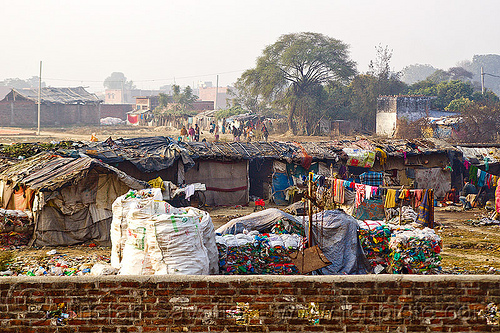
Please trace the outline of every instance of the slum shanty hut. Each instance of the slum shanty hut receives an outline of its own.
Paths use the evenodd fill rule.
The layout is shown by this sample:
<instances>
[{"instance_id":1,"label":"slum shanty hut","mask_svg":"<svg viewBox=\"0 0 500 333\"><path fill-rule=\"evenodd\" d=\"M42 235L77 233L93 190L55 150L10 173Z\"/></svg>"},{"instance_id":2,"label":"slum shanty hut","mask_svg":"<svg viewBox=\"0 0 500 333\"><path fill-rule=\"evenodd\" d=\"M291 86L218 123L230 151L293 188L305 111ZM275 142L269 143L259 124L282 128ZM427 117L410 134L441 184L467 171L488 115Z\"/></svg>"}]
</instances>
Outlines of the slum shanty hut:
<instances>
[{"instance_id":1,"label":"slum shanty hut","mask_svg":"<svg viewBox=\"0 0 500 333\"><path fill-rule=\"evenodd\" d=\"M147 181L160 177L165 181L170 181L176 184L204 183L206 187L205 197L207 205L243 205L248 204L249 196L248 155L242 156L237 154L235 150L228 150L224 143L195 142L187 143L179 142L167 137L152 137L114 140L109 139L104 142L92 143L80 148L80 152L87 154L115 167L136 178Z\"/></svg>"},{"instance_id":2,"label":"slum shanty hut","mask_svg":"<svg viewBox=\"0 0 500 333\"><path fill-rule=\"evenodd\" d=\"M456 147L463 155L462 166L461 164L464 178L468 178L480 191L479 196L479 203L483 204L488 200L494 199L494 189L498 182L498 177L500 174L500 144L486 143L484 144L465 144L457 145Z\"/></svg>"},{"instance_id":3,"label":"slum shanty hut","mask_svg":"<svg viewBox=\"0 0 500 333\"><path fill-rule=\"evenodd\" d=\"M295 184L293 177L300 180L308 171L327 173L330 167L326 165L339 161L334 151L323 149L319 144L282 142L179 142L167 137L151 137L147 138L121 139L89 144L79 149L81 153L85 153L117 168L138 179L147 181L159 177L177 184L204 183L207 189L205 193L207 205L247 205L251 196L267 199L271 196L278 203L285 204L285 190Z\"/></svg>"},{"instance_id":4,"label":"slum shanty hut","mask_svg":"<svg viewBox=\"0 0 500 333\"><path fill-rule=\"evenodd\" d=\"M186 180L201 182L208 177L202 175L207 169L213 169L209 174L218 179L218 184L215 184L215 179L208 180L214 182L214 186L207 185L207 193L214 192L207 196L207 202L211 202L209 195L220 199L221 204L226 204L237 198L243 202L248 203L250 197L271 198L276 204L288 204L289 198L289 191L293 193L295 184L302 183L302 178L310 171L326 175L330 174L329 165L338 162L337 154L314 143L276 142L189 142L182 145L190 151L190 155L196 162L195 167L186 172Z\"/></svg>"},{"instance_id":5,"label":"slum shanty hut","mask_svg":"<svg viewBox=\"0 0 500 333\"><path fill-rule=\"evenodd\" d=\"M430 138L423 140L377 139L371 140L366 139L352 140L337 140L319 143L322 148L331 150L337 153L348 173L347 177L354 179L372 173L377 173L380 178L380 183L390 187L405 186L412 188L434 188L437 197L443 197L452 186L459 186L461 181L461 164L462 156L461 152L445 142L437 139Z\"/></svg>"},{"instance_id":6,"label":"slum shanty hut","mask_svg":"<svg viewBox=\"0 0 500 333\"><path fill-rule=\"evenodd\" d=\"M184 171L194 166L194 162L186 149L179 146L178 142L170 138L161 136L147 137L128 139L119 139L113 140L110 138L102 142L89 143L84 146L79 148L79 152L98 159L105 163L115 167L133 177L141 180L148 181L155 178L160 177L164 180L168 180L178 184L178 165L177 160L180 159L183 172Z\"/></svg>"},{"instance_id":7,"label":"slum shanty hut","mask_svg":"<svg viewBox=\"0 0 500 333\"><path fill-rule=\"evenodd\" d=\"M414 140L380 139L372 142L378 157L375 162L372 170L375 171L383 172L385 184L391 186L407 185L413 188L432 188L436 197L441 198L453 187L461 188L461 162L462 156L461 152L445 142L437 139L427 138L429 139Z\"/></svg>"},{"instance_id":8,"label":"slum shanty hut","mask_svg":"<svg viewBox=\"0 0 500 333\"><path fill-rule=\"evenodd\" d=\"M7 209L28 210L33 212L35 227L33 239L34 244L40 246L49 246L72 245L91 241L103 245L110 245L110 225L112 217L112 204L117 197L124 194L130 189L140 189L148 185L129 176L115 168L87 156L79 157L64 157L48 152L44 152L10 166L0 172L0 206Z\"/></svg>"},{"instance_id":9,"label":"slum shanty hut","mask_svg":"<svg viewBox=\"0 0 500 333\"><path fill-rule=\"evenodd\" d=\"M97 96L86 91L83 87L67 88L59 88L47 87L41 89L40 96L41 100L40 121L41 125L55 126L59 125L90 124L98 124L101 117L101 101ZM37 105L38 101L38 89L12 89L0 102L0 124L10 126L36 126L38 119Z\"/></svg>"}]
</instances>

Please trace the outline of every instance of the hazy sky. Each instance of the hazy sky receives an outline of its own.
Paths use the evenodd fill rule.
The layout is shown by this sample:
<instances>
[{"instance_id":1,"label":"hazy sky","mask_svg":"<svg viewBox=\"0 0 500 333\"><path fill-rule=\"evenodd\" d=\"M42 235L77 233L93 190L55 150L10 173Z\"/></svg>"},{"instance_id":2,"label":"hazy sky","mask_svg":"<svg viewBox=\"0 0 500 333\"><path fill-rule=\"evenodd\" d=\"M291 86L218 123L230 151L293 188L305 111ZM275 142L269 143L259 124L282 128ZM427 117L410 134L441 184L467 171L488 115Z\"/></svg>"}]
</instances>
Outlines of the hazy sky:
<instances>
[{"instance_id":1,"label":"hazy sky","mask_svg":"<svg viewBox=\"0 0 500 333\"><path fill-rule=\"evenodd\" d=\"M423 0L417 1L395 0L316 0L309 1L233 0L151 1L102 0L70 1L37 0L29 1L10 1L1 16L0 80L16 77L24 79L39 74L39 60L43 61L42 79L52 86L89 86L92 91L103 90L102 81L114 71L122 72L141 89L152 89L167 84L192 85L200 81L214 81L218 73L220 86L232 84L243 71L254 66L255 61L265 46L274 43L280 35L293 32L319 32L350 44L351 58L358 63L358 71L366 71L370 60L375 58L375 46L380 44L393 49L392 68L399 71L406 65L420 63L446 69L463 60L471 60L474 54L500 54L500 0Z\"/></svg>"}]
</instances>

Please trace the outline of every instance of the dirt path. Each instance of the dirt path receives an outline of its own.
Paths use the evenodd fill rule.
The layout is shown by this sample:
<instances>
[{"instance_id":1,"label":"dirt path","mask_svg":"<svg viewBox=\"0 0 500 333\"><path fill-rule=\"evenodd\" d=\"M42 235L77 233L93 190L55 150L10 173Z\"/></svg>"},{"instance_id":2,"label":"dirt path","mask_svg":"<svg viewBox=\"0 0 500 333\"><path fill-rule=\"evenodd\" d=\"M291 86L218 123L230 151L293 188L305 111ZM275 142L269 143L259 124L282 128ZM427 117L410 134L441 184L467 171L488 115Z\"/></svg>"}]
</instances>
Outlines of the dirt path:
<instances>
[{"instance_id":1,"label":"dirt path","mask_svg":"<svg viewBox=\"0 0 500 333\"><path fill-rule=\"evenodd\" d=\"M168 136L174 138L179 137L179 130L162 127L114 126L97 126L93 127L79 127L57 128L42 128L39 137L37 134L37 128L28 129L24 128L0 127L0 143L7 144L14 142L44 142L70 140L77 141L85 141L89 140L93 132L99 140L104 140L111 136L113 139L120 138L127 138L153 136ZM324 136L296 136L288 134L281 134L277 135L271 134L269 138L270 141L306 141L313 142L329 140L331 138ZM200 140L205 139L208 141L213 141L215 136L204 130L200 136ZM233 141L233 136L230 134L220 134L220 141Z\"/></svg>"}]
</instances>

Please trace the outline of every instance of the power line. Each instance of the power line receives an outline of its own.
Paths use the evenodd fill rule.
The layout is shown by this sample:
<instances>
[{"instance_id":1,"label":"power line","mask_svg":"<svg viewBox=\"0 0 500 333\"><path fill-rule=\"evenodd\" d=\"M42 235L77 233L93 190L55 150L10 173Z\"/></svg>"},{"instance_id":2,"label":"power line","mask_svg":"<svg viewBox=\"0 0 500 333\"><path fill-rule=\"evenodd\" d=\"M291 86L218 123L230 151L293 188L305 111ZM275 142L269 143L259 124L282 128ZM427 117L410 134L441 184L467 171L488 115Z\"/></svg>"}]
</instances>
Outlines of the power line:
<instances>
[{"instance_id":1,"label":"power line","mask_svg":"<svg viewBox=\"0 0 500 333\"><path fill-rule=\"evenodd\" d=\"M196 75L180 77L176 77L161 79L155 79L135 80L131 80L135 83L144 82L167 81L171 81L179 79L187 79L199 77L203 77L223 74L227 74L241 72L246 71L244 70L238 70L234 71L231 71L215 73L210 74ZM81 82L97 82L101 83L105 81L106 80L82 80L72 79L52 78L44 78L44 80L64 81ZM107 81L110 82L123 82L123 80L118 80L120 81Z\"/></svg>"},{"instance_id":2,"label":"power line","mask_svg":"<svg viewBox=\"0 0 500 333\"><path fill-rule=\"evenodd\" d=\"M483 75L488 75L493 77L500 78L500 76L492 74L487 73L483 73Z\"/></svg>"}]
</instances>

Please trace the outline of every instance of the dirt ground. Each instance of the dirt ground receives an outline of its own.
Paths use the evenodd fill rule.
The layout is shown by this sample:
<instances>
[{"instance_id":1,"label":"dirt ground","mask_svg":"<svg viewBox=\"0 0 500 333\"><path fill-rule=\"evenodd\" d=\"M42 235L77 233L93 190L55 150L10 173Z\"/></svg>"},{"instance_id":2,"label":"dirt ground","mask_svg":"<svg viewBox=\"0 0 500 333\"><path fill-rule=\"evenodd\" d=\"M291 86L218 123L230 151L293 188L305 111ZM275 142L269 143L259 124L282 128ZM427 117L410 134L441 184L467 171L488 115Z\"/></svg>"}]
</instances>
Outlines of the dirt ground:
<instances>
[{"instance_id":1,"label":"dirt ground","mask_svg":"<svg viewBox=\"0 0 500 333\"><path fill-rule=\"evenodd\" d=\"M458 274L500 274L500 226L478 226L476 222L483 217L491 214L491 212L478 208L468 211L447 211L443 208L436 208L435 219L438 225L435 229L443 240L442 262L443 272ZM100 127L78 127L61 129L57 128L42 129L40 137L36 135L36 129L14 128L0 128L0 143L25 142L45 142L67 140L80 141L90 140L91 133L95 133L99 140L104 140L110 136L114 139L122 137L126 138L162 135L174 137L178 137L178 130L169 130L164 127L150 128L131 126L104 126ZM211 215L216 229L233 218L250 214L255 209L251 202L248 207L214 207L207 208ZM57 251L63 253L70 257L79 257L88 255L97 256L109 256L110 248L77 246L75 247L61 248ZM269 140L284 141L319 141L328 140L328 137L306 137L283 135L271 135ZM17 256L28 256L35 259L44 257L47 249L15 251ZM213 136L205 131L200 137L213 142ZM231 141L233 137L229 134L223 134L220 140Z\"/></svg>"},{"instance_id":2,"label":"dirt ground","mask_svg":"<svg viewBox=\"0 0 500 333\"><path fill-rule=\"evenodd\" d=\"M85 141L89 140L93 132L99 140L106 140L109 136L114 139L121 138L128 138L154 136L168 136L176 138L180 135L179 130L170 128L162 127L118 126L103 126L99 127L79 127L57 128L42 128L39 137L36 129L0 127L0 143L5 144L24 142L44 142L70 140L75 141ZM271 141L323 141L331 139L325 136L292 136L285 134L275 134L271 133L268 140ZM203 131L200 135L200 140L205 139L208 141L214 141L214 136L207 131ZM220 134L220 141L233 141L232 134Z\"/></svg>"},{"instance_id":3,"label":"dirt ground","mask_svg":"<svg viewBox=\"0 0 500 333\"><path fill-rule=\"evenodd\" d=\"M469 211L448 212L441 208L437 208L435 212L435 220L443 225L434 228L443 240L442 263L443 269L448 272L467 274L474 274L491 273L500 274L500 226L496 225L488 226L478 226L477 221L484 217L491 215L491 211L475 208Z\"/></svg>"}]
</instances>

